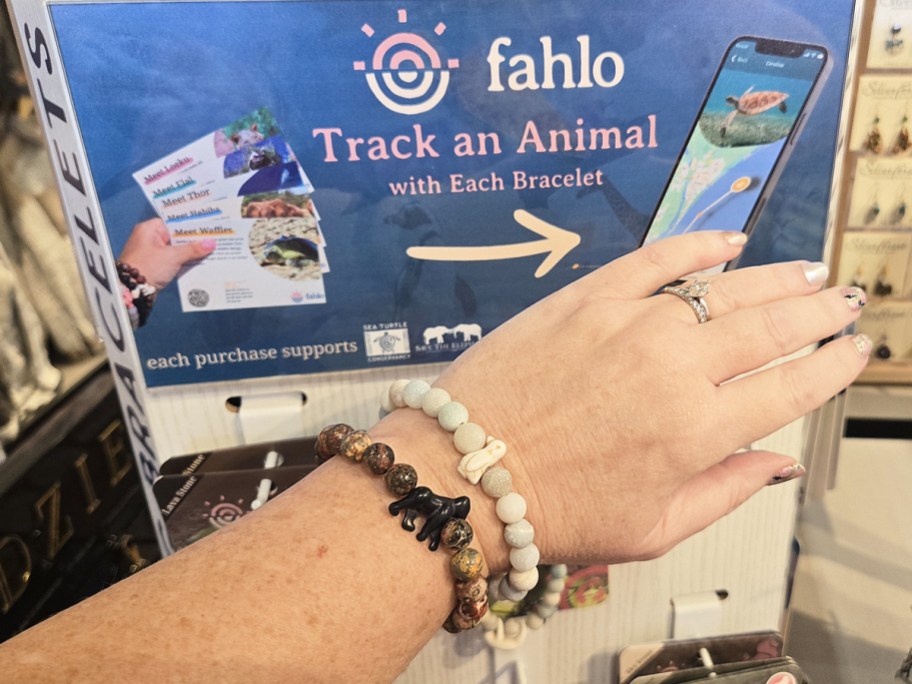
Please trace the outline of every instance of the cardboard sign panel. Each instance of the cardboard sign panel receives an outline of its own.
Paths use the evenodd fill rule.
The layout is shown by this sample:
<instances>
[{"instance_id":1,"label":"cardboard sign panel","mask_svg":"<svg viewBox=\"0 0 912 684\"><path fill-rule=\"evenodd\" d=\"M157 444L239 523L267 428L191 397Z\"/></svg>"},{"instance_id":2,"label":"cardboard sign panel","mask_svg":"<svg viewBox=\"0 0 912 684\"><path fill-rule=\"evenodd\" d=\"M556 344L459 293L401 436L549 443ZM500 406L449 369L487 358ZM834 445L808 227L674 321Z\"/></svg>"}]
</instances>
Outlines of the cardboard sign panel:
<instances>
[{"instance_id":1,"label":"cardboard sign panel","mask_svg":"<svg viewBox=\"0 0 912 684\"><path fill-rule=\"evenodd\" d=\"M740 265L819 256L823 241L852 3L780 0L753 3L628 1L450 1L433 2L117 2L45 4L68 90L87 164L85 183L97 193L100 211L96 227L117 257L138 222L159 218L173 246L199 240L216 247L205 259L186 264L160 292L147 322L133 334L147 387L447 361L531 303L646 241L690 230L749 230L752 236ZM43 55L34 33L24 36L25 51L39 67Z\"/></svg>"}]
</instances>

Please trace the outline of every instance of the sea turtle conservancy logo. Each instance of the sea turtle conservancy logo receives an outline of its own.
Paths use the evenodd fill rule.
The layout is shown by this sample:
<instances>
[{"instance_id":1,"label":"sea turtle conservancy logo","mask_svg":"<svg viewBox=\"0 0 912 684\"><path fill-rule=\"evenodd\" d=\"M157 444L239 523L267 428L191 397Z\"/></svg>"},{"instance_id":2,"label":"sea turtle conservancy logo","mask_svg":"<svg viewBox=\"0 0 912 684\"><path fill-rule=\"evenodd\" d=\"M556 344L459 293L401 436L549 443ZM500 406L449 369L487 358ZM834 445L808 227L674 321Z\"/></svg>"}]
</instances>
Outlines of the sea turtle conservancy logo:
<instances>
[{"instance_id":1,"label":"sea turtle conservancy logo","mask_svg":"<svg viewBox=\"0 0 912 684\"><path fill-rule=\"evenodd\" d=\"M388 361L408 359L411 351L407 324L403 322L396 323L368 324L364 326L365 353L368 361Z\"/></svg>"},{"instance_id":2,"label":"sea turtle conservancy logo","mask_svg":"<svg viewBox=\"0 0 912 684\"><path fill-rule=\"evenodd\" d=\"M352 68L356 71L363 71L370 89L379 102L391 111L406 115L413 115L430 111L443 99L449 84L450 70L459 67L459 59L448 59L444 68L443 61L434 46L423 37L411 32L397 32L383 39L376 48L369 66L365 61L355 61ZM377 32L366 22L360 29L369 38L374 38ZM407 13L405 9L398 9L398 24L407 24ZM442 36L446 30L446 25L440 21L433 30L435 35Z\"/></svg>"}]
</instances>

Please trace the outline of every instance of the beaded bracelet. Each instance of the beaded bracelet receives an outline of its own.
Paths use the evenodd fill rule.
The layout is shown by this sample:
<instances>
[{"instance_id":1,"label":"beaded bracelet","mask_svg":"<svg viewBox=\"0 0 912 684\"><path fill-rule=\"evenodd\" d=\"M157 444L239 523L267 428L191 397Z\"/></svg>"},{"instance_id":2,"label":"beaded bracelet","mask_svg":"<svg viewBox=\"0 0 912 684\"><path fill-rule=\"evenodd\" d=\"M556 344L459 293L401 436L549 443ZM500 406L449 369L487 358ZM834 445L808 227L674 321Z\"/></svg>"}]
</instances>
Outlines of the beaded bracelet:
<instances>
[{"instance_id":1,"label":"beaded bracelet","mask_svg":"<svg viewBox=\"0 0 912 684\"><path fill-rule=\"evenodd\" d=\"M157 289L146 280L137 269L124 262L118 261L116 267L119 280L126 290L124 294L124 300L130 314L131 324L134 329L144 325L151 311L157 295Z\"/></svg>"},{"instance_id":2,"label":"beaded bracelet","mask_svg":"<svg viewBox=\"0 0 912 684\"><path fill-rule=\"evenodd\" d=\"M525 519L526 503L522 496L512 490L512 474L499 463L508 449L503 442L487 435L485 430L478 425L469 421L468 411L464 405L451 399L450 394L441 388L432 388L425 381L401 379L392 383L388 391L381 396L381 410L388 413L401 407L421 408L428 417L436 418L443 429L453 433L454 446L463 456L456 470L472 484L480 483L486 494L496 500L495 512L504 525L504 539L511 548L509 557L512 568L509 573L489 582L492 601L505 600L518 604L539 582L539 549L534 543L534 527ZM504 632L503 618L493 615L484 624L486 630L490 628L502 636ZM536 615L538 604L533 604L528 615ZM539 623L533 619L538 628L550 613Z\"/></svg>"},{"instance_id":3,"label":"beaded bracelet","mask_svg":"<svg viewBox=\"0 0 912 684\"><path fill-rule=\"evenodd\" d=\"M511 570L495 589L495 594L500 598L519 602L538 582L538 562L540 554L534 543L534 527L525 519L526 501L520 494L512 491L512 474L501 466L491 468L506 454L506 444L487 436L485 430L478 425L469 421L468 411L464 405L451 399L449 393L440 388L432 388L424 381L396 380L389 389L386 400L381 402L382 409L387 410L403 407L420 408L430 417L436 418L442 429L453 433L454 446L463 456L457 469L470 483L477 484L480 480L485 493L496 500L496 516L505 524L504 539L511 548L510 554Z\"/></svg>"},{"instance_id":4,"label":"beaded bracelet","mask_svg":"<svg viewBox=\"0 0 912 684\"><path fill-rule=\"evenodd\" d=\"M319 433L315 447L317 459L322 462L339 454L356 463L364 462L374 475L382 475L389 491L401 498L389 505L388 511L394 516L404 511L401 527L409 531L415 531L415 517L421 515L425 522L416 537L419 541L429 540L430 551L436 550L440 542L455 552L450 561L450 568L456 581L457 604L443 625L444 629L453 633L474 628L487 612L487 580L483 577L484 565L480 552L470 546L475 533L466 519L471 505L468 497L450 499L436 495L428 487L419 487L417 473L412 466L395 462L394 452L388 445L372 441L368 434L344 424L327 426Z\"/></svg>"},{"instance_id":5,"label":"beaded bracelet","mask_svg":"<svg viewBox=\"0 0 912 684\"><path fill-rule=\"evenodd\" d=\"M510 650L519 646L525 640L527 629L538 630L557 611L565 587L567 576L567 566L562 563L544 567L544 575L547 579L540 596L520 614L511 616L510 612L518 605L509 601L505 616L500 615L500 602L489 606L489 610L479 623L485 631L485 640L490 646L504 650Z\"/></svg>"}]
</instances>

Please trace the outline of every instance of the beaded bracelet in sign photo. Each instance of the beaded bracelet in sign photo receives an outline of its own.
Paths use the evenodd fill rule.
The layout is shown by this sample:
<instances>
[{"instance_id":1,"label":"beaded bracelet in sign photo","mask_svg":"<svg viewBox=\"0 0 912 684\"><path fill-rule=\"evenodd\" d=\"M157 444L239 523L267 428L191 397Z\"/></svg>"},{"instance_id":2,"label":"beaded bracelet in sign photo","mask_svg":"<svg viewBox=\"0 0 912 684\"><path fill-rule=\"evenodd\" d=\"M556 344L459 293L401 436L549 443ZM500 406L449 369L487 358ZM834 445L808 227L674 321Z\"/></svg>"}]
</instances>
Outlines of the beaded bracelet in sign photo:
<instances>
[{"instance_id":1,"label":"beaded bracelet in sign photo","mask_svg":"<svg viewBox=\"0 0 912 684\"><path fill-rule=\"evenodd\" d=\"M504 539L510 548L509 555L511 570L504 575L489 578L489 594L492 603L507 601L516 606L524 600L529 592L538 586L541 573L539 569L540 553L534 542L534 527L525 517L527 507L525 499L513 489L512 473L500 463L507 451L506 443L491 436L479 425L469 421L468 408L453 399L445 389L432 387L425 381L401 379L395 381L381 397L381 411L387 413L405 407L420 409L428 416L436 419L441 428L452 433L454 446L463 455L456 470L471 484L481 484L483 491L495 501L495 513L504 525ZM534 603L528 609L525 622L521 616L507 618L509 624L505 625L503 618L492 611L482 623L489 643L497 648L513 648L523 641L525 627L539 628L556 608L561 593L542 592L540 602L546 598L555 606L539 609L540 603ZM561 575L560 566L545 567L549 586L564 585L566 568Z\"/></svg>"},{"instance_id":2,"label":"beaded bracelet in sign photo","mask_svg":"<svg viewBox=\"0 0 912 684\"><path fill-rule=\"evenodd\" d=\"M126 263L118 261L116 267L118 278L122 286L122 291L124 302L130 316L132 329L138 328L145 324L152 309L157 295L157 289L146 281L145 277L135 268Z\"/></svg>"},{"instance_id":3,"label":"beaded bracelet in sign photo","mask_svg":"<svg viewBox=\"0 0 912 684\"><path fill-rule=\"evenodd\" d=\"M318 436L315 447L317 459L321 461L340 455L355 463L364 463L373 474L383 476L388 490L401 498L390 504L388 510L393 517L403 512L401 527L408 531L415 531L415 518L420 515L424 518L424 523L416 536L419 541L428 540L430 550L435 551L441 542L455 552L450 561L450 569L456 581L457 604L443 625L446 630L453 633L474 628L488 611L487 598L488 586L484 574L485 565L480 552L470 546L475 535L467 519L471 504L468 497L449 498L437 495L427 487L419 486L417 473L412 466L395 462L394 452L388 445L372 441L368 434L344 424L336 424L323 429Z\"/></svg>"}]
</instances>

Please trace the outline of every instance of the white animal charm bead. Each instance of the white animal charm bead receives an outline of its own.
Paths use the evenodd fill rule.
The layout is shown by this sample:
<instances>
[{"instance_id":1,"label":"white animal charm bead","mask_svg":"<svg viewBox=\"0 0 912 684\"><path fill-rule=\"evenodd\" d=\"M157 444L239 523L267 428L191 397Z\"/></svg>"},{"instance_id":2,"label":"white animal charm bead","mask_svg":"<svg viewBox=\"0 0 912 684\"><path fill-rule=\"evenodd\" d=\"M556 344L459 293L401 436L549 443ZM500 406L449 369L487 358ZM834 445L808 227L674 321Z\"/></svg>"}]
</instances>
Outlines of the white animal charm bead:
<instances>
[{"instance_id":1,"label":"white animal charm bead","mask_svg":"<svg viewBox=\"0 0 912 684\"><path fill-rule=\"evenodd\" d=\"M503 458L507 450L505 443L500 440L489 438L488 442L484 448L465 455L461 460L457 468L458 472L472 484L477 484L488 469Z\"/></svg>"}]
</instances>

